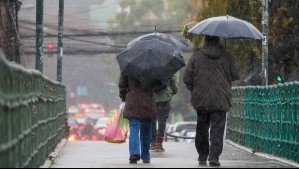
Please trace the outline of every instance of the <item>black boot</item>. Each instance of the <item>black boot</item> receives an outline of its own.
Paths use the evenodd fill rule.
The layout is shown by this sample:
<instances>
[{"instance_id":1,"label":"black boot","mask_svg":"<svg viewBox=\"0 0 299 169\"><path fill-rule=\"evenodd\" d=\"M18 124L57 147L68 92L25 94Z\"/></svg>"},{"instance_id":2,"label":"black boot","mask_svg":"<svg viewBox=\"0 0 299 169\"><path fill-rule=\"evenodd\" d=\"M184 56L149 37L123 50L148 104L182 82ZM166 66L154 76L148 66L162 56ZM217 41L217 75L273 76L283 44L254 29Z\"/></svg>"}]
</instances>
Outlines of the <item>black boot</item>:
<instances>
[{"instance_id":1,"label":"black boot","mask_svg":"<svg viewBox=\"0 0 299 169\"><path fill-rule=\"evenodd\" d=\"M137 161L141 160L140 159L140 155L134 155L128 160L130 160L130 164L137 164Z\"/></svg>"}]
</instances>

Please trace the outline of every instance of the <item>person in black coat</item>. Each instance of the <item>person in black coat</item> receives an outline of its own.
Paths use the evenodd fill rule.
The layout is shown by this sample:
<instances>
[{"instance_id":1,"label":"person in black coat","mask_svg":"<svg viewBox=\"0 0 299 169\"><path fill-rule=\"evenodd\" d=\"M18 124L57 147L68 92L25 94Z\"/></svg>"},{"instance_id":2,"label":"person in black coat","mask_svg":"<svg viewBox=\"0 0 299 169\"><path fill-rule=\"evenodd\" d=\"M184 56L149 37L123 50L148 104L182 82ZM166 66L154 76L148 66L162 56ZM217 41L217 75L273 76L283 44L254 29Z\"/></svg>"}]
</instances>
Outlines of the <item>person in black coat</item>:
<instances>
[{"instance_id":1,"label":"person in black coat","mask_svg":"<svg viewBox=\"0 0 299 169\"><path fill-rule=\"evenodd\" d=\"M198 160L201 165L206 165L208 159L211 166L220 166L219 157L223 150L223 145L226 122L226 116L231 106L231 97L232 93L231 84L234 81L239 79L239 70L238 65L233 56L226 51L219 43L219 38L214 36L205 36L205 42L203 46L194 52L188 63L184 76L184 82L187 88L191 93L191 102L193 106L197 111L198 120L197 121L196 146L199 156ZM209 136L211 144L209 146Z\"/></svg>"}]
</instances>

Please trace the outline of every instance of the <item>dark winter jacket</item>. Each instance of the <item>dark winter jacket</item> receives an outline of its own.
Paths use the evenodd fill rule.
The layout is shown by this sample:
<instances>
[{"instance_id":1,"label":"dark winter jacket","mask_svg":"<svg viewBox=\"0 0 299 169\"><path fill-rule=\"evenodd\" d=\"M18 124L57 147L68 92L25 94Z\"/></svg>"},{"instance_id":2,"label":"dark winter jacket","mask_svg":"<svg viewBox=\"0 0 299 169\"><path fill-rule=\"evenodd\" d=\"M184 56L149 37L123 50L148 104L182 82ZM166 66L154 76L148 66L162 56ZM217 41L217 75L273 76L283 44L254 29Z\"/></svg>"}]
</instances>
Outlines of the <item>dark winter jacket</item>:
<instances>
[{"instance_id":1,"label":"dark winter jacket","mask_svg":"<svg viewBox=\"0 0 299 169\"><path fill-rule=\"evenodd\" d=\"M120 97L125 103L124 117L130 119L130 118L141 119L156 119L157 113L156 104L154 96L154 91L151 89L143 89L138 81L128 77L121 75L119 83L119 87Z\"/></svg>"},{"instance_id":2,"label":"dark winter jacket","mask_svg":"<svg viewBox=\"0 0 299 169\"><path fill-rule=\"evenodd\" d=\"M196 110L209 111L228 111L231 106L231 82L239 79L239 70L238 65L235 60L233 56L226 52L224 48L217 44L218 45L208 46L206 45L199 49L195 51L188 63L184 77L184 82L189 90L191 91L191 102L193 106Z\"/></svg>"}]
</instances>

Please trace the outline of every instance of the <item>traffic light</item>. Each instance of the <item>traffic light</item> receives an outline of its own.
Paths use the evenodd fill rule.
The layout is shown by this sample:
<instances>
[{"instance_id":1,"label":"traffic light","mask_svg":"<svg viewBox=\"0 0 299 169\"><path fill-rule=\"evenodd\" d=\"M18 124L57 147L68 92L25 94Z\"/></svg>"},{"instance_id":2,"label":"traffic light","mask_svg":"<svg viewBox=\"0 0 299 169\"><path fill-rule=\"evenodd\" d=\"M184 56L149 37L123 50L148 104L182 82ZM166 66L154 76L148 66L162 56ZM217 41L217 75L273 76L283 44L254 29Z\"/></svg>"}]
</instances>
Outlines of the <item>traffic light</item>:
<instances>
[{"instance_id":1,"label":"traffic light","mask_svg":"<svg viewBox=\"0 0 299 169\"><path fill-rule=\"evenodd\" d=\"M49 54L47 55L50 57L54 56L53 55L54 44L52 43L48 43L47 47L48 49Z\"/></svg>"},{"instance_id":2,"label":"traffic light","mask_svg":"<svg viewBox=\"0 0 299 169\"><path fill-rule=\"evenodd\" d=\"M277 75L277 79L276 77L277 83L282 83L283 80L282 79L281 75Z\"/></svg>"},{"instance_id":3,"label":"traffic light","mask_svg":"<svg viewBox=\"0 0 299 169\"><path fill-rule=\"evenodd\" d=\"M54 44L52 43L48 43L48 49L53 49L54 48Z\"/></svg>"}]
</instances>

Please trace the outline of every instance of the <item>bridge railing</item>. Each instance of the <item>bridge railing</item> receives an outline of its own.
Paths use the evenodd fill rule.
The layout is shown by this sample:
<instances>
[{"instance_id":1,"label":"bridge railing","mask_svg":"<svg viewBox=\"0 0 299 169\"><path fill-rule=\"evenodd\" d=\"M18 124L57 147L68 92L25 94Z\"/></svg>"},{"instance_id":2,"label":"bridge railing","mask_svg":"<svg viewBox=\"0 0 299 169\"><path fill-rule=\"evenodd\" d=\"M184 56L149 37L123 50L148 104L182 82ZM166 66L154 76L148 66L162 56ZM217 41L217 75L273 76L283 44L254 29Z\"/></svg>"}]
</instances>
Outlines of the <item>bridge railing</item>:
<instances>
[{"instance_id":1,"label":"bridge railing","mask_svg":"<svg viewBox=\"0 0 299 169\"><path fill-rule=\"evenodd\" d=\"M231 109L228 121L228 138L237 143L253 149L254 151L261 152L291 160L299 163L299 86L299 82L288 83L265 87L257 86L239 87L233 88L232 109Z\"/></svg>"},{"instance_id":2,"label":"bridge railing","mask_svg":"<svg viewBox=\"0 0 299 169\"><path fill-rule=\"evenodd\" d=\"M57 144L65 137L66 127L66 97L65 86L57 82L51 81L38 72L33 70L27 70L19 66L9 62L2 58L0 52L0 168L10 168L21 167L32 168L39 167L43 164L50 153L54 151Z\"/></svg>"}]
</instances>

